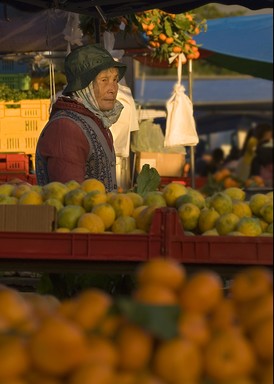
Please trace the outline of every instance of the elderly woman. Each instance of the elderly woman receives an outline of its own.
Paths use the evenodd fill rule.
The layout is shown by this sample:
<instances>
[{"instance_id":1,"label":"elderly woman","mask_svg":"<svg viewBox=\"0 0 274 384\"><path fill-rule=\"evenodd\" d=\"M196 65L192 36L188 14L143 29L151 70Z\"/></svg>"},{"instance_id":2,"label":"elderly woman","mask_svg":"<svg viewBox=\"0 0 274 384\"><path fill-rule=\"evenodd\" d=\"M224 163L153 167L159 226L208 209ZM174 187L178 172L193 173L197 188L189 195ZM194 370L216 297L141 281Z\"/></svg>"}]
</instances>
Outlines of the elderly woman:
<instances>
[{"instance_id":1,"label":"elderly woman","mask_svg":"<svg viewBox=\"0 0 274 384\"><path fill-rule=\"evenodd\" d=\"M109 127L117 121L124 106L117 99L118 83L125 73L126 69L125 65L114 60L107 50L96 44L79 47L73 50L65 59L65 72L67 79L67 85L63 92L63 96L59 97L53 105L49 120L39 138L36 150L36 173L38 185L44 185L55 180L64 183L74 179L80 183L89 178L95 178L104 183L107 191L111 191L117 189L116 176L116 160L112 136Z\"/></svg>"}]
</instances>

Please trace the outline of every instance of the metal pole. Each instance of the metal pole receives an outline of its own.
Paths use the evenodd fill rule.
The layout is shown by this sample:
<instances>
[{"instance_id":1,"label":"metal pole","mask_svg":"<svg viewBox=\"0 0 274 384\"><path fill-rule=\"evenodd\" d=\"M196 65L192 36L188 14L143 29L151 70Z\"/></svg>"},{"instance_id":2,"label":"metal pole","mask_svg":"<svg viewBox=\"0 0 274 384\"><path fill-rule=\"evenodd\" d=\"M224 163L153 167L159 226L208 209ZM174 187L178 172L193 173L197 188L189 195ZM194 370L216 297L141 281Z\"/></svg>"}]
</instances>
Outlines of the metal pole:
<instances>
[{"instance_id":1,"label":"metal pole","mask_svg":"<svg viewBox=\"0 0 274 384\"><path fill-rule=\"evenodd\" d=\"M194 146L190 146L190 162L191 182L191 186L194 190L195 188L195 157ZM193 101L193 86L192 67L192 59L189 59L188 62L188 70L189 90L189 97L192 103Z\"/></svg>"}]
</instances>

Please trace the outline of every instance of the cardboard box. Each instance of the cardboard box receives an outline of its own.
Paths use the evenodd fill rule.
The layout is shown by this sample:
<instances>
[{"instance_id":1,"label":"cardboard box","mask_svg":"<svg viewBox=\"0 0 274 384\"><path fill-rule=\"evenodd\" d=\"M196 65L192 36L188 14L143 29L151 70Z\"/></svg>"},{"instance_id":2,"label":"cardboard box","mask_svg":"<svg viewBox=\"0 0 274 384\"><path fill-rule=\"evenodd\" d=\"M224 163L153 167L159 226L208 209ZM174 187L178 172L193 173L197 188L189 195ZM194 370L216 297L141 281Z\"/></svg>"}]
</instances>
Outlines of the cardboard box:
<instances>
[{"instance_id":1,"label":"cardboard box","mask_svg":"<svg viewBox=\"0 0 274 384\"><path fill-rule=\"evenodd\" d=\"M170 153L148 152L136 152L136 170L139 174L144 164L148 164L152 167L156 168L160 176L174 176L178 177L182 176L183 172L183 167L185 163L185 154Z\"/></svg>"},{"instance_id":2,"label":"cardboard box","mask_svg":"<svg viewBox=\"0 0 274 384\"><path fill-rule=\"evenodd\" d=\"M0 205L0 231L7 232L52 232L56 227L56 208L52 206L46 205Z\"/></svg>"}]
</instances>

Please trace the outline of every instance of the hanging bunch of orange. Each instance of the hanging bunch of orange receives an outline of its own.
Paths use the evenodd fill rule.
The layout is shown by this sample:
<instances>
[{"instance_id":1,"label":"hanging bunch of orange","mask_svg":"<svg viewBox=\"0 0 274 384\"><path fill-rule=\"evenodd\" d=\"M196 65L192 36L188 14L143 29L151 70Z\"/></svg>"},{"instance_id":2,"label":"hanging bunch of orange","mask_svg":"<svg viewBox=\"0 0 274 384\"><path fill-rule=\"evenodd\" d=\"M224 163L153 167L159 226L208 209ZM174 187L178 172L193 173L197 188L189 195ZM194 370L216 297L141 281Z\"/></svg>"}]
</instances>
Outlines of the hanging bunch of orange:
<instances>
[{"instance_id":1,"label":"hanging bunch of orange","mask_svg":"<svg viewBox=\"0 0 274 384\"><path fill-rule=\"evenodd\" d=\"M193 37L202 31L206 31L206 22L204 19L200 20L196 15L190 12L179 14L171 14L158 9L153 9L136 15L136 18L139 24L139 28L144 35L149 45L152 49L152 57L161 60L159 61L168 60L173 56L180 53L184 53L187 59L198 59L200 55L199 46Z\"/></svg>"}]
</instances>

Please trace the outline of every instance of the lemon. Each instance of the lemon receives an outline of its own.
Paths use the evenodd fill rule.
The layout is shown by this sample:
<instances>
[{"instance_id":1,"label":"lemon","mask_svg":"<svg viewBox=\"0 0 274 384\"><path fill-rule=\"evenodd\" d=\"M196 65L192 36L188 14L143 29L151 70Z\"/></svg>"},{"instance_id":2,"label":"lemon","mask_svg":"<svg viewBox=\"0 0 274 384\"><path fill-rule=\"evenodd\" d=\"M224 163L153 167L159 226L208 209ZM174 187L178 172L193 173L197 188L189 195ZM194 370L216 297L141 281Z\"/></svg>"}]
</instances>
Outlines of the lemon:
<instances>
[{"instance_id":1,"label":"lemon","mask_svg":"<svg viewBox=\"0 0 274 384\"><path fill-rule=\"evenodd\" d=\"M191 188L187 188L187 193L177 198L175 204L176 207L179 208L179 206L185 203L191 203L195 205L200 209L204 208L205 206L205 198L202 194L202 193L196 190Z\"/></svg>"},{"instance_id":2,"label":"lemon","mask_svg":"<svg viewBox=\"0 0 274 384\"><path fill-rule=\"evenodd\" d=\"M206 207L201 210L198 222L198 228L200 232L201 233L205 232L214 228L215 226L216 221L220 216L220 214L213 208L206 208Z\"/></svg>"},{"instance_id":3,"label":"lemon","mask_svg":"<svg viewBox=\"0 0 274 384\"><path fill-rule=\"evenodd\" d=\"M244 217L252 217L252 211L250 207L248 202L239 200L233 200L232 207L232 213L236 214L239 218Z\"/></svg>"},{"instance_id":4,"label":"lemon","mask_svg":"<svg viewBox=\"0 0 274 384\"><path fill-rule=\"evenodd\" d=\"M230 232L234 231L239 220L240 220L238 216L231 212L230 213L226 213L220 216L217 220L215 226L216 229L220 235L226 235Z\"/></svg>"},{"instance_id":5,"label":"lemon","mask_svg":"<svg viewBox=\"0 0 274 384\"><path fill-rule=\"evenodd\" d=\"M131 216L136 219L137 219L138 216L142 210L148 207L147 205L141 205L141 206L134 208L133 212Z\"/></svg>"},{"instance_id":6,"label":"lemon","mask_svg":"<svg viewBox=\"0 0 274 384\"><path fill-rule=\"evenodd\" d=\"M195 229L198 225L199 218L200 214L200 209L195 205L191 203L185 203L178 208L178 214L179 216L184 229L188 231L191 231Z\"/></svg>"},{"instance_id":7,"label":"lemon","mask_svg":"<svg viewBox=\"0 0 274 384\"><path fill-rule=\"evenodd\" d=\"M47 184L42 187L42 191L43 199L46 200L50 198L55 198L59 200L63 203L65 194L68 192L68 189L66 185L60 182L54 181L56 182L51 182Z\"/></svg>"},{"instance_id":8,"label":"lemon","mask_svg":"<svg viewBox=\"0 0 274 384\"><path fill-rule=\"evenodd\" d=\"M43 199L41 194L35 191L29 190L31 191L27 191L21 195L21 196L18 200L18 204L29 205L42 205L43 203Z\"/></svg>"},{"instance_id":9,"label":"lemon","mask_svg":"<svg viewBox=\"0 0 274 384\"><path fill-rule=\"evenodd\" d=\"M81 189L82 189L86 192L90 192L95 190L105 193L106 191L105 185L100 181L94 178L90 178L83 181L80 185Z\"/></svg>"},{"instance_id":10,"label":"lemon","mask_svg":"<svg viewBox=\"0 0 274 384\"><path fill-rule=\"evenodd\" d=\"M158 208L154 206L149 206L143 209L142 209L136 219L136 224L137 228L142 230L146 232L149 232L152 222L155 211Z\"/></svg>"},{"instance_id":11,"label":"lemon","mask_svg":"<svg viewBox=\"0 0 274 384\"><path fill-rule=\"evenodd\" d=\"M249 205L252 211L252 212L255 216L259 216L260 215L260 211L264 204L266 204L269 200L267 199L269 199L266 194L258 193L253 195L252 195L249 201Z\"/></svg>"},{"instance_id":12,"label":"lemon","mask_svg":"<svg viewBox=\"0 0 274 384\"><path fill-rule=\"evenodd\" d=\"M0 194L3 195L9 196L12 195L13 192L16 187L13 185L12 184L4 183L5 184L0 184Z\"/></svg>"},{"instance_id":13,"label":"lemon","mask_svg":"<svg viewBox=\"0 0 274 384\"><path fill-rule=\"evenodd\" d=\"M118 193L114 195L113 195L109 202L112 206L114 208L116 215L116 217L123 216L131 216L133 212L134 208L134 205L132 199L125 193Z\"/></svg>"},{"instance_id":14,"label":"lemon","mask_svg":"<svg viewBox=\"0 0 274 384\"><path fill-rule=\"evenodd\" d=\"M46 200L43 203L43 205L48 205L53 206L55 207L57 212L62 208L64 207L64 206L61 201L55 198L50 198Z\"/></svg>"},{"instance_id":15,"label":"lemon","mask_svg":"<svg viewBox=\"0 0 274 384\"><path fill-rule=\"evenodd\" d=\"M114 222L111 228L111 231L114 233L118 233L123 234L131 232L135 230L136 230L136 223L135 219L131 216L119 216Z\"/></svg>"},{"instance_id":16,"label":"lemon","mask_svg":"<svg viewBox=\"0 0 274 384\"><path fill-rule=\"evenodd\" d=\"M85 211L83 207L76 205L67 205L60 209L57 213L57 227L64 227L70 229L70 230L76 227L77 225L78 220Z\"/></svg>"},{"instance_id":17,"label":"lemon","mask_svg":"<svg viewBox=\"0 0 274 384\"><path fill-rule=\"evenodd\" d=\"M89 229L88 229L84 227L77 227L73 228L70 232L75 233L90 233Z\"/></svg>"},{"instance_id":18,"label":"lemon","mask_svg":"<svg viewBox=\"0 0 274 384\"><path fill-rule=\"evenodd\" d=\"M209 203L210 207L214 208L220 215L225 214L223 213L228 213L232 211L232 200L229 195L223 192L215 192L211 197Z\"/></svg>"},{"instance_id":19,"label":"lemon","mask_svg":"<svg viewBox=\"0 0 274 384\"><path fill-rule=\"evenodd\" d=\"M80 188L80 183L75 180L71 180L67 182L66 181L65 186L69 189L67 190L71 190L75 189Z\"/></svg>"},{"instance_id":20,"label":"lemon","mask_svg":"<svg viewBox=\"0 0 274 384\"><path fill-rule=\"evenodd\" d=\"M70 190L65 194L64 199L64 205L82 205L83 199L84 197L87 193L83 190L80 188L75 188L71 190Z\"/></svg>"},{"instance_id":21,"label":"lemon","mask_svg":"<svg viewBox=\"0 0 274 384\"><path fill-rule=\"evenodd\" d=\"M238 222L235 230L240 232L247 236L259 236L262 232L259 219L253 217L251 218L247 217L243 217Z\"/></svg>"},{"instance_id":22,"label":"lemon","mask_svg":"<svg viewBox=\"0 0 274 384\"><path fill-rule=\"evenodd\" d=\"M163 207L167 206L166 200L165 199L163 195L163 192L159 191L149 191L151 192L147 192L144 197L143 202L144 205L152 206Z\"/></svg>"},{"instance_id":23,"label":"lemon","mask_svg":"<svg viewBox=\"0 0 274 384\"><path fill-rule=\"evenodd\" d=\"M82 201L82 205L84 208L86 212L91 212L94 206L104 203L107 201L107 196L105 192L102 192L98 190L92 190L94 191L87 192L85 196L83 197Z\"/></svg>"},{"instance_id":24,"label":"lemon","mask_svg":"<svg viewBox=\"0 0 274 384\"><path fill-rule=\"evenodd\" d=\"M246 192L242 189L238 187L229 187L224 190L224 194L225 193L231 197L231 199L236 200L244 201L246 196Z\"/></svg>"},{"instance_id":25,"label":"lemon","mask_svg":"<svg viewBox=\"0 0 274 384\"><path fill-rule=\"evenodd\" d=\"M100 217L104 223L105 229L109 229L115 221L116 215L114 208L108 203L102 203L93 207L91 212L94 213Z\"/></svg>"},{"instance_id":26,"label":"lemon","mask_svg":"<svg viewBox=\"0 0 274 384\"><path fill-rule=\"evenodd\" d=\"M265 221L270 224L271 223L273 222L273 202L266 202L268 203L264 204L260 210L260 214Z\"/></svg>"},{"instance_id":27,"label":"lemon","mask_svg":"<svg viewBox=\"0 0 274 384\"><path fill-rule=\"evenodd\" d=\"M213 228L213 229L205 231L206 232L202 233L202 236L219 236L219 234L217 230L215 229L217 228Z\"/></svg>"},{"instance_id":28,"label":"lemon","mask_svg":"<svg viewBox=\"0 0 274 384\"><path fill-rule=\"evenodd\" d=\"M77 227L85 228L88 229L89 232L94 233L103 233L105 229L104 223L102 219L94 213L90 212L85 212L87 213L82 214L78 220L77 225Z\"/></svg>"},{"instance_id":29,"label":"lemon","mask_svg":"<svg viewBox=\"0 0 274 384\"><path fill-rule=\"evenodd\" d=\"M164 187L162 191L163 192L163 196L166 202L167 206L175 207L175 203L178 197L179 197L187 193L187 187L182 184L174 182L171 182Z\"/></svg>"},{"instance_id":30,"label":"lemon","mask_svg":"<svg viewBox=\"0 0 274 384\"><path fill-rule=\"evenodd\" d=\"M128 196L132 199L134 207L135 208L136 208L143 205L144 203L143 197L139 194L135 192L130 192L132 191L128 192L127 191L127 196Z\"/></svg>"}]
</instances>

